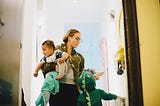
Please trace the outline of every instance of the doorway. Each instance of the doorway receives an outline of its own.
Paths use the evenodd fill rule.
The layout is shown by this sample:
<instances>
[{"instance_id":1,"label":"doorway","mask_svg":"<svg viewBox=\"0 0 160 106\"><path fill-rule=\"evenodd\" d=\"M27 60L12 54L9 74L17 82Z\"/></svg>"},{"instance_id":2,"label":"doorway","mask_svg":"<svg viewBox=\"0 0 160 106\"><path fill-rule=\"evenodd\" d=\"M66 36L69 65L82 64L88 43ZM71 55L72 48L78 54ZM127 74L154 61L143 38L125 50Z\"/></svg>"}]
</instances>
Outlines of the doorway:
<instances>
[{"instance_id":1,"label":"doorway","mask_svg":"<svg viewBox=\"0 0 160 106\"><path fill-rule=\"evenodd\" d=\"M119 20L120 14L122 10L122 1L116 0L112 1L108 0L87 0L89 1L81 0L82 1L76 0L65 1L61 0L57 1L49 0L40 0L37 4L37 10L38 16L35 18L39 19L38 24L37 22L38 28L38 34L36 38L38 38L37 42L42 42L42 39L39 38L52 39L53 39L56 45L62 42L61 40L67 29L71 28L75 28L79 29L82 34L82 41L79 48L77 50L81 52L85 56L86 62L85 64L86 68L93 68L99 71L103 70L105 72L103 77L97 83L97 87L101 88L107 91L107 92L114 93L126 99L126 106L128 102L127 73L126 69L122 70L125 71L120 75L116 73L118 68L116 59L115 55L119 49L120 41L118 29L120 27L121 34L121 38L124 38L124 28L119 26L119 22L124 22ZM35 88L41 84L37 85L40 80L33 80L31 88ZM104 100L104 106L111 106L115 104L113 101L105 102ZM34 98L32 95L31 103L34 103L37 95L36 94ZM35 90L30 89L32 94L35 94ZM123 46L125 45L124 39L121 40ZM41 51L39 50L38 55L38 58L40 54L41 56ZM37 46L40 48L40 45ZM40 60L40 58L37 59Z\"/></svg>"},{"instance_id":2,"label":"doorway","mask_svg":"<svg viewBox=\"0 0 160 106\"><path fill-rule=\"evenodd\" d=\"M133 9L135 9L135 5L133 1L129 2L125 1L117 1L101 0L101 2L95 0L94 2L89 0L84 3L86 4L90 4L96 8L95 10L87 7L91 5L83 5L80 9L78 2L84 2L83 0L80 1L76 0L70 1L66 1L69 3L63 3L65 2L61 0L57 1L53 1L39 0L40 5L38 4L40 10L38 10L42 16L42 19L40 19L40 22L42 22L38 28L41 28L40 32L42 33L41 37L49 39L54 39L56 44L62 43L61 42L62 36L63 36L65 32L64 23L80 23L91 23L95 22L99 24L100 26L100 32L99 32L103 40L102 39L103 45L103 47L108 47L105 50L106 60L103 61L104 66L103 66L106 71L106 74L103 79L105 79L107 84L103 88L110 92L114 92L119 95L127 98L131 106L136 103L140 103L141 104L142 102L136 102L135 96L139 92L137 90L142 90L141 89L141 84L140 86L141 79L139 75L138 76L138 84L136 84L135 80L132 78L131 74L133 70L133 67L131 62L136 62L130 60L130 52L128 52L128 49L125 50L126 54L126 65L126 69L122 75L117 75L117 64L116 64L114 59L114 55L118 49L118 35L117 26L118 18L120 11L122 8L122 3L125 8L123 9L124 13L124 17L126 16L130 16L131 14L129 13L133 10L126 4L130 4ZM127 37L125 37L125 48L130 48L128 47L133 45L135 44L129 40L132 40ZM126 31L126 26L130 25L130 30L134 32L131 28L132 24L126 23L127 19L124 20L125 29L124 33L129 36L130 32ZM133 92L132 84L137 85L139 87L135 90L138 92L135 93ZM138 58L138 48L137 51L132 51L133 53L136 52L137 54L133 55ZM138 65L137 64L136 69L140 70ZM118 85L117 89L113 84L114 84ZM141 92L140 95L139 101L142 99L141 96ZM36 45L36 42L33 41L33 45ZM112 80L111 80L107 78L116 78ZM80 13L84 13L84 15L80 15ZM133 97L131 93L135 94L134 96ZM33 93L32 89L31 91L31 95ZM69 6L71 10L68 10ZM102 7L106 7L105 9L103 8L102 10ZM95 15L94 17L94 13L98 13ZM136 37L134 40L137 41ZM51 11L46 11L48 10L53 10ZM31 101L34 100L35 99L31 99ZM133 13L134 15L135 17L135 13ZM35 62L33 66L36 64ZM131 70L131 71L127 71L127 70ZM126 73L130 72L130 74ZM129 85L128 83L127 81L129 81ZM125 82L125 84L123 83L121 82ZM122 90L124 90L123 94ZM110 105L110 102L109 104L106 105ZM65 10L65 12L62 11ZM50 2L55 2L53 3ZM129 87L129 91L128 90Z\"/></svg>"}]
</instances>

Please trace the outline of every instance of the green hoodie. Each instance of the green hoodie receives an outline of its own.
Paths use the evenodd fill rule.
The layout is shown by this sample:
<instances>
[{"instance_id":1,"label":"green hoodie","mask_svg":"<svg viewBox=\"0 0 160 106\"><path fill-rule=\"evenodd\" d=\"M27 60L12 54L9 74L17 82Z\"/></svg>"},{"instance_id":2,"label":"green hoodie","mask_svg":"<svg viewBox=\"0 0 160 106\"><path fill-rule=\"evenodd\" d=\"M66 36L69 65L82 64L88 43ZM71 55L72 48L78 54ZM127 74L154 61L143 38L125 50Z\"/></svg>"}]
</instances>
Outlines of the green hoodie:
<instances>
[{"instance_id":1,"label":"green hoodie","mask_svg":"<svg viewBox=\"0 0 160 106\"><path fill-rule=\"evenodd\" d=\"M116 95L109 93L108 93L101 89L96 89L96 83L93 75L90 71L88 68L88 70L84 70L81 75L78 81L79 86L81 91L83 92L79 95L78 100L77 106L102 106L102 100L101 102L102 98L104 100L109 100L116 99L117 97Z\"/></svg>"}]
</instances>

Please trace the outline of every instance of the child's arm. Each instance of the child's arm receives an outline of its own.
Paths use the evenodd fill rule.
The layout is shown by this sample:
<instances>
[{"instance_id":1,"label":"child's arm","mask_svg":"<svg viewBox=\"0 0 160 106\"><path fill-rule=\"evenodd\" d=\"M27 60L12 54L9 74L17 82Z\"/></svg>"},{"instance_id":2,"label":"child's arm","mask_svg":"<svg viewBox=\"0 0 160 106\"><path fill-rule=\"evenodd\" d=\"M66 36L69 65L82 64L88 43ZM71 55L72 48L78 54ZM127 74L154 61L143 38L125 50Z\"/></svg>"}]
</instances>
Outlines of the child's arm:
<instances>
[{"instance_id":1,"label":"child's arm","mask_svg":"<svg viewBox=\"0 0 160 106\"><path fill-rule=\"evenodd\" d=\"M35 70L33 75L36 77L38 76L38 73L44 63L44 61L41 61L37 66Z\"/></svg>"},{"instance_id":2,"label":"child's arm","mask_svg":"<svg viewBox=\"0 0 160 106\"><path fill-rule=\"evenodd\" d=\"M97 89L102 99L106 100L110 100L117 99L118 96L114 94L108 93L101 89Z\"/></svg>"},{"instance_id":3,"label":"child's arm","mask_svg":"<svg viewBox=\"0 0 160 106\"><path fill-rule=\"evenodd\" d=\"M64 62L65 62L65 61L69 56L69 54L65 52L63 52L62 57L58 59L58 61L60 64Z\"/></svg>"},{"instance_id":4,"label":"child's arm","mask_svg":"<svg viewBox=\"0 0 160 106\"><path fill-rule=\"evenodd\" d=\"M102 76L104 73L104 71L99 71L101 72L95 72L94 76L95 80L99 80L100 76Z\"/></svg>"}]
</instances>

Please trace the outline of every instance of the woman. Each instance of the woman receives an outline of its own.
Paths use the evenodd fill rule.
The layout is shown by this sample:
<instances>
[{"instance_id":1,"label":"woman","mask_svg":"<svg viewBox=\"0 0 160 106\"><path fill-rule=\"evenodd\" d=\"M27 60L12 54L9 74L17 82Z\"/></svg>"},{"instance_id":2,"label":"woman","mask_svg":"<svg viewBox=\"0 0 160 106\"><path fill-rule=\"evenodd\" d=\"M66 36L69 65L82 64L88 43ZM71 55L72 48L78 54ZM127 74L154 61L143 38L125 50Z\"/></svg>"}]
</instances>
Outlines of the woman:
<instances>
[{"instance_id":1,"label":"woman","mask_svg":"<svg viewBox=\"0 0 160 106\"><path fill-rule=\"evenodd\" d=\"M77 101L79 93L78 86L78 80L79 76L84 68L84 59L82 55L75 50L75 48L77 48L80 42L81 38L81 34L78 30L74 29L70 29L66 34L63 39L64 44L63 42L62 44L57 46L56 49L60 49L60 50L68 53L69 54L69 58L66 61L68 68L67 72L61 80L60 78L60 89L59 93L55 95L51 95L50 98L50 106L77 106Z\"/></svg>"}]
</instances>

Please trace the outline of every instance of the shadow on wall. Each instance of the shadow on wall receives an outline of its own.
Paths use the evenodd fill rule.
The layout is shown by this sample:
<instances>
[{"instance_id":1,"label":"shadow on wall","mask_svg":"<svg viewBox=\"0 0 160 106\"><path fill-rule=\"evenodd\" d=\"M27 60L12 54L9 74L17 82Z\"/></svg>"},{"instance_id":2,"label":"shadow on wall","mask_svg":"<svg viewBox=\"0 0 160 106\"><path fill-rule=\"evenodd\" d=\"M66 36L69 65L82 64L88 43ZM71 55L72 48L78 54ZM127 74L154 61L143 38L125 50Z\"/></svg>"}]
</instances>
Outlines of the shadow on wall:
<instances>
[{"instance_id":1,"label":"shadow on wall","mask_svg":"<svg viewBox=\"0 0 160 106\"><path fill-rule=\"evenodd\" d=\"M1 79L0 80L0 105L3 104L12 104L12 84L9 82L5 80Z\"/></svg>"}]
</instances>

